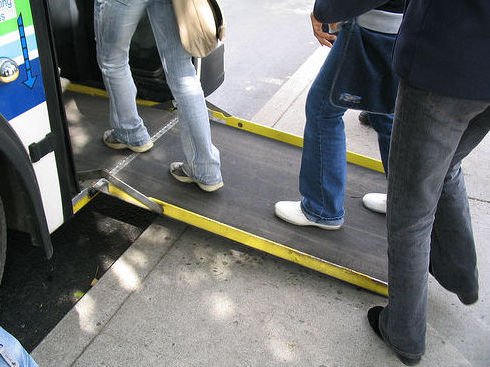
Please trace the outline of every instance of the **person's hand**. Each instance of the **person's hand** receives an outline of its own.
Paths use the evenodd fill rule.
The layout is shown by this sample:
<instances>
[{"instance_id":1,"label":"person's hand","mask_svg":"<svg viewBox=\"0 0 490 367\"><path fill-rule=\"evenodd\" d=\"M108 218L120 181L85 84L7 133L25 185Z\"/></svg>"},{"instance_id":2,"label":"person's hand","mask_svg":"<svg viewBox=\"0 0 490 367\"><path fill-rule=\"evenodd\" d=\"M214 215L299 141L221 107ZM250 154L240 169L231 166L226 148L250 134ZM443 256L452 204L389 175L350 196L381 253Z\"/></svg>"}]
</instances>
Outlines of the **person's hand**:
<instances>
[{"instance_id":1,"label":"person's hand","mask_svg":"<svg viewBox=\"0 0 490 367\"><path fill-rule=\"evenodd\" d=\"M311 13L310 17L311 19L314 36L316 37L320 44L326 46L330 48L332 47L334 42L336 39L336 35L328 33L323 31L322 27L322 23L316 19L313 13Z\"/></svg>"}]
</instances>

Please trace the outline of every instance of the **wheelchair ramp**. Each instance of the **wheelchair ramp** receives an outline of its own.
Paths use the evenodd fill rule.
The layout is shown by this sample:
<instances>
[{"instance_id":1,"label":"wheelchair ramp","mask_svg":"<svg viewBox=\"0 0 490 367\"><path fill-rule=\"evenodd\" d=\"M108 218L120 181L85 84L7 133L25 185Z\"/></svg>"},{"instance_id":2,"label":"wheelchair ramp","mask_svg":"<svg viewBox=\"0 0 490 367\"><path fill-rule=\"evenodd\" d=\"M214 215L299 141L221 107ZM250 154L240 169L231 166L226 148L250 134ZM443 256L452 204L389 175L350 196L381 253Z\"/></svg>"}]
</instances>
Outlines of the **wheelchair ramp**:
<instances>
[{"instance_id":1,"label":"wheelchair ramp","mask_svg":"<svg viewBox=\"0 0 490 367\"><path fill-rule=\"evenodd\" d=\"M274 216L274 202L282 200L299 200L298 179L302 148L218 123L212 123L213 142L221 151L222 170L225 187L214 193L203 192L194 184L184 184L176 181L168 172L169 163L183 159L176 113L148 106L138 106L151 134L159 135L151 152L136 155L129 152L114 151L104 146L101 140L102 133L107 127L107 99L73 93L65 93L65 100L77 170L86 170L106 168L113 171L116 177L161 204L166 215L257 249L310 268L366 289L387 295L387 250L385 216L370 212L362 206L361 198L367 192L385 192L386 182L383 174L352 164L348 164L348 182L345 199L346 219L343 228L337 231L327 231L314 227L297 227L284 222Z\"/></svg>"}]
</instances>

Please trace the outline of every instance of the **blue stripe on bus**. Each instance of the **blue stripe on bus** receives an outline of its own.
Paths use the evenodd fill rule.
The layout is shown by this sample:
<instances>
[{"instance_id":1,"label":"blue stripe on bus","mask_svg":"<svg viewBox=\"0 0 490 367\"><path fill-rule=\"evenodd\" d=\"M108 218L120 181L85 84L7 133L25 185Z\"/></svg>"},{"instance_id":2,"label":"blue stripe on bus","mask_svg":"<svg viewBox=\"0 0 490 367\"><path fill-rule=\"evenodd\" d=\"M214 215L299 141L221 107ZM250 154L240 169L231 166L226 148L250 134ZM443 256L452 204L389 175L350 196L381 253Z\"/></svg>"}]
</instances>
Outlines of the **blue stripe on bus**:
<instances>
[{"instance_id":1,"label":"blue stripe on bus","mask_svg":"<svg viewBox=\"0 0 490 367\"><path fill-rule=\"evenodd\" d=\"M23 56L23 46L21 43L20 39L16 39L16 40L8 43L1 46L1 57L7 57L13 59L20 56ZM36 41L35 34L30 34L32 35L26 36L27 46L30 53L34 50L37 50L37 45Z\"/></svg>"},{"instance_id":2,"label":"blue stripe on bus","mask_svg":"<svg viewBox=\"0 0 490 367\"><path fill-rule=\"evenodd\" d=\"M6 84L0 85L0 112L6 120L10 120L16 117L42 103L46 100L43 83L39 58L30 61L30 64L32 77L37 77L31 89L24 82L28 79L25 65L20 65L19 76L15 81Z\"/></svg>"}]
</instances>

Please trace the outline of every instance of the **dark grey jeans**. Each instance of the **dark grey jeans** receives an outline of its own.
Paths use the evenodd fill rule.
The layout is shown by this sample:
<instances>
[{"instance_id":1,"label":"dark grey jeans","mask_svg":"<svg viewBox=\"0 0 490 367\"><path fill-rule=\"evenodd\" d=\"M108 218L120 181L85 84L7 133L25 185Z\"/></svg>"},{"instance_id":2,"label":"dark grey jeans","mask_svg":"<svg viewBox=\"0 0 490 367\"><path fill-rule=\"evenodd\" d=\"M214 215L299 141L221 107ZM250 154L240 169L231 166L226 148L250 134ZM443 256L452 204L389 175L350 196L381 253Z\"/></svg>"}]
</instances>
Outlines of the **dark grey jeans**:
<instances>
[{"instance_id":1,"label":"dark grey jeans","mask_svg":"<svg viewBox=\"0 0 490 367\"><path fill-rule=\"evenodd\" d=\"M407 357L417 357L423 355L425 348L428 264L430 259L434 276L443 287L456 294L478 292L478 275L475 248L467 196L460 162L481 142L490 129L490 101L465 100L443 96L413 88L402 81L399 88L389 158L387 220L389 269L388 279L389 289L389 303L380 315L380 329L385 340L398 353ZM482 162L482 167L488 167L488 160Z\"/></svg>"}]
</instances>

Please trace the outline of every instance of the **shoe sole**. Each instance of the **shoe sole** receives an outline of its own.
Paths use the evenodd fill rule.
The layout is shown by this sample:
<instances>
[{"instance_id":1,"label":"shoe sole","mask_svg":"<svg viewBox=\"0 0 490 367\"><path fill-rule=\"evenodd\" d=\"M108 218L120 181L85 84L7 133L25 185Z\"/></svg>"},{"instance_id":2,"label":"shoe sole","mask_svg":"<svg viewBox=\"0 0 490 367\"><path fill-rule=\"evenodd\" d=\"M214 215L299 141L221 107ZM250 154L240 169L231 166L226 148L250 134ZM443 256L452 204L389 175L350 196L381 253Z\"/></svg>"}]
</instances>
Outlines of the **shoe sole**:
<instances>
[{"instance_id":1,"label":"shoe sole","mask_svg":"<svg viewBox=\"0 0 490 367\"><path fill-rule=\"evenodd\" d=\"M299 226L311 226L319 228L324 230L328 230L332 231L340 229L343 225L325 225L317 223L312 222L306 223L300 223L294 222L290 220L285 216L280 213L280 211L276 210L275 211L276 216L288 223Z\"/></svg>"},{"instance_id":2,"label":"shoe sole","mask_svg":"<svg viewBox=\"0 0 490 367\"><path fill-rule=\"evenodd\" d=\"M212 192L216 191L224 186L224 183L222 182L212 185L206 185L196 182L200 189L207 192Z\"/></svg>"},{"instance_id":3,"label":"shoe sole","mask_svg":"<svg viewBox=\"0 0 490 367\"><path fill-rule=\"evenodd\" d=\"M108 142L105 140L103 140L104 144L108 147L112 149L117 150L129 149L134 152L139 153L143 153L149 150L153 147L153 142L150 142L145 144L141 146L132 146L127 144L121 143L112 143Z\"/></svg>"},{"instance_id":4,"label":"shoe sole","mask_svg":"<svg viewBox=\"0 0 490 367\"><path fill-rule=\"evenodd\" d=\"M187 176L180 176L173 173L175 172L171 171L170 170L171 175L178 181L184 183L193 183L194 181L193 179Z\"/></svg>"},{"instance_id":5,"label":"shoe sole","mask_svg":"<svg viewBox=\"0 0 490 367\"><path fill-rule=\"evenodd\" d=\"M202 190L206 192L212 192L216 191L224 186L224 182L220 182L216 184L210 185L203 184L196 181L191 178L192 177L186 176L184 176L176 175L173 171L171 166L170 172L173 177L178 181L184 183L194 183Z\"/></svg>"}]
</instances>

